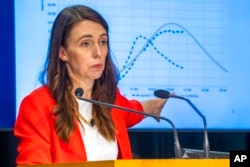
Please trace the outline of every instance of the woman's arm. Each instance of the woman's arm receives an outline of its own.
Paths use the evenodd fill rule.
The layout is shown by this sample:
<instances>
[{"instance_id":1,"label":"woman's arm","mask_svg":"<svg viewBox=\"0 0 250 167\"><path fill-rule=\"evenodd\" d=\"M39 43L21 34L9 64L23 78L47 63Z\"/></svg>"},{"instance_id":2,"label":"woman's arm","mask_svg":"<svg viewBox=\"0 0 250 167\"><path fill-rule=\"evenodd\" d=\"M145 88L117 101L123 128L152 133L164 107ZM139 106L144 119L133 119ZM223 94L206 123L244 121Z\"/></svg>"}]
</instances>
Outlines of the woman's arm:
<instances>
[{"instance_id":1,"label":"woman's arm","mask_svg":"<svg viewBox=\"0 0 250 167\"><path fill-rule=\"evenodd\" d=\"M162 110L167 101L167 99L155 98L156 99L152 99L141 101L141 103L143 107L144 112L152 115L159 116L160 116Z\"/></svg>"}]
</instances>

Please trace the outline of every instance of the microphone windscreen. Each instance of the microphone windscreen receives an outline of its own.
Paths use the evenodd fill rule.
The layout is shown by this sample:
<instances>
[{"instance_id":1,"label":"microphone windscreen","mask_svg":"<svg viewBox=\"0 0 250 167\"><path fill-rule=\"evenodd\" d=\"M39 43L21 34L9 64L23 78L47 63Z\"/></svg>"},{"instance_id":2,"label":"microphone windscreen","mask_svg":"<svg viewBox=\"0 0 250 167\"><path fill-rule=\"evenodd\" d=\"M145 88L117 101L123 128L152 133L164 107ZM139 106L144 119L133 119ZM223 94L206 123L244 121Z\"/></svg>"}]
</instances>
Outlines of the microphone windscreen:
<instances>
[{"instance_id":1,"label":"microphone windscreen","mask_svg":"<svg viewBox=\"0 0 250 167\"><path fill-rule=\"evenodd\" d=\"M82 96L84 92L82 88L78 88L75 90L75 94L77 97L81 97Z\"/></svg>"},{"instance_id":2,"label":"microphone windscreen","mask_svg":"<svg viewBox=\"0 0 250 167\"><path fill-rule=\"evenodd\" d=\"M169 98L169 94L170 94L168 91L159 89L158 91L157 89L154 93L155 96L159 98L164 98L165 99Z\"/></svg>"}]
</instances>

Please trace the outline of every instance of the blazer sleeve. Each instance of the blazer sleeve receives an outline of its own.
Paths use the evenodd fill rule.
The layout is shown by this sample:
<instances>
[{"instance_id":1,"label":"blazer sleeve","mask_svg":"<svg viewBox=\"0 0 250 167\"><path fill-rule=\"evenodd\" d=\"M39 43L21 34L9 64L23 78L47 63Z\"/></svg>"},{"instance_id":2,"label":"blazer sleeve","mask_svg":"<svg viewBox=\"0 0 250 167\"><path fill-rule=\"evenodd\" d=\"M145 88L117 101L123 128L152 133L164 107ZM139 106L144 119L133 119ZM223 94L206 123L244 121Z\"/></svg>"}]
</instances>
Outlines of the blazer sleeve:
<instances>
[{"instance_id":1,"label":"blazer sleeve","mask_svg":"<svg viewBox=\"0 0 250 167\"><path fill-rule=\"evenodd\" d=\"M52 109L51 105L48 105L51 101L41 96L40 97L33 95L29 96L25 97L21 103L17 119L15 123L14 130L14 134L19 140L19 144L17 149L18 155L16 161L17 164L31 164L50 163L52 162L51 149L51 128L52 116L51 109Z\"/></svg>"},{"instance_id":2,"label":"blazer sleeve","mask_svg":"<svg viewBox=\"0 0 250 167\"><path fill-rule=\"evenodd\" d=\"M120 91L118 89L117 91L117 95L115 104L118 105L135 110L141 112L143 112L143 108L141 103L138 101L134 99L127 99L125 96L121 95ZM141 121L143 120L144 116L140 114L133 113L128 111L121 111L124 117L127 129L137 124Z\"/></svg>"}]
</instances>

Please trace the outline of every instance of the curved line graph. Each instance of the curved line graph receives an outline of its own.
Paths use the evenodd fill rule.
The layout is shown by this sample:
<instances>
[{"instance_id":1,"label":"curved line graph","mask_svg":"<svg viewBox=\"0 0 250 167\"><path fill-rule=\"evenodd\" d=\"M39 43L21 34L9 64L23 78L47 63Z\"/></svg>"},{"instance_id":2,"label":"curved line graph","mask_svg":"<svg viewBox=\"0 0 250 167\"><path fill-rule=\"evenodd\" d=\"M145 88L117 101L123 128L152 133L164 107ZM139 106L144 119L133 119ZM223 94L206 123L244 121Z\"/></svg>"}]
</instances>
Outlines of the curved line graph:
<instances>
[{"instance_id":1,"label":"curved line graph","mask_svg":"<svg viewBox=\"0 0 250 167\"><path fill-rule=\"evenodd\" d=\"M186 32L201 49L209 59L219 67L222 71L227 72L228 72L228 70L222 66L219 62L214 59L211 55L202 45L194 36L194 35L184 27L177 23L172 22L164 24L160 27L152 34L150 38L144 37L141 35L137 37L136 38L132 45L131 50L124 65L123 65L121 71L120 69L120 73L125 73L120 77L122 78L131 70L131 66L133 66L135 62L142 52L146 51L150 44L157 53L158 54L166 59L166 60L177 68L184 69L184 67L183 66L178 64L172 60L170 59L158 50L156 46L155 48L153 41L158 37L164 33L182 34ZM132 60L130 60L133 53L134 45L135 47L136 41L140 38L142 38L147 41L146 42L144 45L134 57ZM181 29L182 30L172 30L170 29L161 31L163 28L168 26L170 25L174 25Z\"/></svg>"},{"instance_id":2,"label":"curved line graph","mask_svg":"<svg viewBox=\"0 0 250 167\"><path fill-rule=\"evenodd\" d=\"M225 72L228 72L228 70L218 63L210 54L201 44L187 29L179 24L175 23L168 23L159 28L156 32L163 27L169 25L175 25L181 28L190 35L190 36L195 42L203 51L211 60L212 61L220 68Z\"/></svg>"}]
</instances>

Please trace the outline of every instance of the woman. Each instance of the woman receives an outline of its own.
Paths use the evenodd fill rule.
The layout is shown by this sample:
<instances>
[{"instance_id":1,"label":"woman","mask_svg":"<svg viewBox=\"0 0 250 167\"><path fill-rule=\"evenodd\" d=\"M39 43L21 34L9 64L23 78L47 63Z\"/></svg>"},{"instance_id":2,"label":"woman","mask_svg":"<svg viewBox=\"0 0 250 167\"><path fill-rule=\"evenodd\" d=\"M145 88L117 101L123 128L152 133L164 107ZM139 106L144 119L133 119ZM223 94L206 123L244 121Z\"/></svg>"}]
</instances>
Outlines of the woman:
<instances>
[{"instance_id":1,"label":"woman","mask_svg":"<svg viewBox=\"0 0 250 167\"><path fill-rule=\"evenodd\" d=\"M142 102L135 100L129 100L120 94L117 85L118 72L111 58L109 41L108 26L103 17L99 13L88 7L79 5L65 8L60 12L55 21L52 30L50 41L49 50L44 69L40 76L42 86L32 92L22 100L14 129L14 134L20 141L18 148L17 164L26 164L49 163L89 161L103 160L126 159L132 158L130 145L127 128L139 123L143 118L140 114L134 114L120 110L112 109L78 100L75 95L74 91L79 87L84 90L83 98L86 98L122 106L140 111L146 111L152 114L159 115L162 108L167 101L163 99L153 99Z\"/></svg>"}]
</instances>

